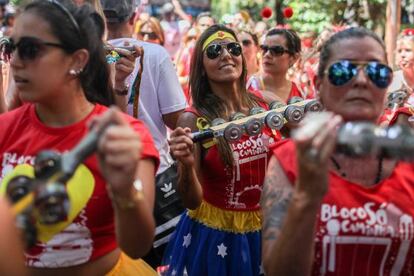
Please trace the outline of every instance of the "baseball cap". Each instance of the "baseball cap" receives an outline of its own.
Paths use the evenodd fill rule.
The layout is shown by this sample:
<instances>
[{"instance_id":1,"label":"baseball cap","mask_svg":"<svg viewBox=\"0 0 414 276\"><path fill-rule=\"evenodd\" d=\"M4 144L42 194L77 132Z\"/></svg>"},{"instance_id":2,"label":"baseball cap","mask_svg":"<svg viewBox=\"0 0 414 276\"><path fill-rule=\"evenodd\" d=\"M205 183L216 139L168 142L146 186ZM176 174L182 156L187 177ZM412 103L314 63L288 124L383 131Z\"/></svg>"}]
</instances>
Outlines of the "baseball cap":
<instances>
[{"instance_id":1,"label":"baseball cap","mask_svg":"<svg viewBox=\"0 0 414 276\"><path fill-rule=\"evenodd\" d=\"M130 18L130 16L134 13L137 3L136 5L136 0L100 0L104 14L108 23L120 23L124 22Z\"/></svg>"}]
</instances>

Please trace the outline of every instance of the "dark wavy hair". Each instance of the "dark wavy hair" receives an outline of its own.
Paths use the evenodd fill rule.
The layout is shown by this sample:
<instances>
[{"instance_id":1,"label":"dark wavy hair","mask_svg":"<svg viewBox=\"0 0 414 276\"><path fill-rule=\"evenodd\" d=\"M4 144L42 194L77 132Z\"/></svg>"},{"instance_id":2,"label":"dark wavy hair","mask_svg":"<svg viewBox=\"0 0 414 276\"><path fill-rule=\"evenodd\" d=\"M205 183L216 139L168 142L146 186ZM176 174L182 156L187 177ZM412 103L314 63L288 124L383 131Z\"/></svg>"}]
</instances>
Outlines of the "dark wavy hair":
<instances>
[{"instance_id":1,"label":"dark wavy hair","mask_svg":"<svg viewBox=\"0 0 414 276\"><path fill-rule=\"evenodd\" d=\"M65 50L69 55L80 49L86 49L89 53L89 60L79 77L80 83L89 102L102 104L108 106L114 103L113 91L109 75L109 68L106 62L103 42L102 39L105 29L105 25L102 17L88 3L78 7L70 0L53 0L60 3L64 8L59 7L57 3L53 3L53 1L37 0L30 3L23 8L23 13L33 13L49 23L52 32L60 41L65 46ZM69 15L64 9L66 9L71 14ZM75 22L69 17L72 16Z\"/></svg>"},{"instance_id":2,"label":"dark wavy hair","mask_svg":"<svg viewBox=\"0 0 414 276\"><path fill-rule=\"evenodd\" d=\"M295 55L300 53L301 51L301 41L299 37L295 31L290 29L278 28L273 28L266 33L266 37L272 36L275 35L279 35L283 36L286 40L287 44L287 48L290 52L288 53L291 55Z\"/></svg>"},{"instance_id":3,"label":"dark wavy hair","mask_svg":"<svg viewBox=\"0 0 414 276\"><path fill-rule=\"evenodd\" d=\"M194 108L199 112L201 116L205 118L210 122L216 118L229 118L229 112L226 103L212 91L203 63L204 52L202 48L204 43L210 36L218 31L222 31L230 33L237 42L237 37L233 30L221 24L217 24L210 27L203 32L197 42L192 56L189 83ZM253 94L247 91L246 86L247 69L245 60L242 54L242 73L239 79L241 100L241 104L250 108L257 106L261 100ZM233 165L233 159L232 152L227 142L222 138L218 138L218 146L221 158L226 165Z\"/></svg>"}]
</instances>

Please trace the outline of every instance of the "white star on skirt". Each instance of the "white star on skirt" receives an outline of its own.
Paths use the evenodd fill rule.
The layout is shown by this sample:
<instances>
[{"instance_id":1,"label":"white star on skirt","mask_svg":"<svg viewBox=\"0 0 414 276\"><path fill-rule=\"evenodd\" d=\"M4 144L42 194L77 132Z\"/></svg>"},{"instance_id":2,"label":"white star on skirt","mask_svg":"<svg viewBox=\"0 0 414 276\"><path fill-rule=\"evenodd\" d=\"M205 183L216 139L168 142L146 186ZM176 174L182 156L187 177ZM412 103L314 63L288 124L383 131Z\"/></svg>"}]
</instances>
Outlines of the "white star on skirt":
<instances>
[{"instance_id":1,"label":"white star on skirt","mask_svg":"<svg viewBox=\"0 0 414 276\"><path fill-rule=\"evenodd\" d=\"M223 258L227 255L227 251L226 253L227 247L222 243L218 246L216 247L218 247L218 251L217 255L219 255Z\"/></svg>"},{"instance_id":2,"label":"white star on skirt","mask_svg":"<svg viewBox=\"0 0 414 276\"><path fill-rule=\"evenodd\" d=\"M191 233L189 233L183 237L184 240L182 245L187 248L188 248L191 243L191 239L192 237Z\"/></svg>"},{"instance_id":3,"label":"white star on skirt","mask_svg":"<svg viewBox=\"0 0 414 276\"><path fill-rule=\"evenodd\" d=\"M260 268L259 274L264 274L263 264L262 266L261 264L259 268Z\"/></svg>"}]
</instances>

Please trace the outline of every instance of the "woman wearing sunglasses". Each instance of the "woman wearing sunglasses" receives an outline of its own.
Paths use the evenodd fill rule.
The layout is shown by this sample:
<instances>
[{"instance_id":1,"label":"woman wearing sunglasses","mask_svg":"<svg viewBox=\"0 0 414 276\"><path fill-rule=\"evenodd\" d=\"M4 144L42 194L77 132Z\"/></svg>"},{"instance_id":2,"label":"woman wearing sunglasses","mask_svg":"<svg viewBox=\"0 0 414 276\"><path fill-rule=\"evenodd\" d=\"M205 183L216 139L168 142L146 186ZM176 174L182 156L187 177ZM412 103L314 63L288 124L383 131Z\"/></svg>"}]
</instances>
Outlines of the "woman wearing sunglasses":
<instances>
[{"instance_id":1,"label":"woman wearing sunglasses","mask_svg":"<svg viewBox=\"0 0 414 276\"><path fill-rule=\"evenodd\" d=\"M5 103L2 108L1 101L1 94L0 97L0 113L12 110L21 106L23 103L16 90L15 84L12 78L8 78L9 74L9 65L7 62L2 69L8 71L3 75L8 76L2 80L5 91L6 96ZM71 0L78 6L88 3L95 9L95 11L105 19L100 1L101 0ZM105 34L102 36L106 36Z\"/></svg>"},{"instance_id":2,"label":"woman wearing sunglasses","mask_svg":"<svg viewBox=\"0 0 414 276\"><path fill-rule=\"evenodd\" d=\"M277 29L271 29L266 35L263 43L260 47L262 51L262 71L258 74L252 76L248 82L248 87L251 88L262 91L266 99L271 99L275 97L281 101L286 102L292 97L297 96L306 98L306 95L303 96L297 85L288 78L288 71L298 59L301 51L301 41L295 31L287 29Z\"/></svg>"},{"instance_id":3,"label":"woman wearing sunglasses","mask_svg":"<svg viewBox=\"0 0 414 276\"><path fill-rule=\"evenodd\" d=\"M183 214L166 250L164 262L169 267L167 275L182 275L184 270L190 275L261 275L260 238L261 220L259 202L264 174L267 164L269 148L278 139L267 129L257 136L243 136L241 140L231 144L222 139L206 141L201 145L192 142L190 133L201 130L211 124L214 119L221 118L228 120L236 111L247 115L252 107L265 106L261 99L246 91L245 77L246 69L241 47L233 31L223 25L213 25L202 34L196 44L191 63L190 86L192 92L193 106L181 115L178 123L179 127L172 132L170 143L171 154L179 161L179 188L184 204L189 210Z\"/></svg>"},{"instance_id":4,"label":"woman wearing sunglasses","mask_svg":"<svg viewBox=\"0 0 414 276\"><path fill-rule=\"evenodd\" d=\"M264 215L263 242L263 258L266 275L408 275L412 273L414 226L413 216L414 168L412 163L379 158L373 156L354 158L336 153L335 148L338 128L343 122L364 121L375 124L382 112L386 91L392 80L392 70L387 65L385 45L377 35L363 28L349 28L333 35L322 47L316 83L320 98L327 111L315 120L310 120L299 129L294 141L287 140L276 147L268 169L261 201Z\"/></svg>"},{"instance_id":5,"label":"woman wearing sunglasses","mask_svg":"<svg viewBox=\"0 0 414 276\"><path fill-rule=\"evenodd\" d=\"M137 39L143 41L158 44L162 46L164 45L164 35L163 30L160 23L158 19L154 17L150 17L144 21L140 20L136 22L135 32Z\"/></svg>"},{"instance_id":6,"label":"woman wearing sunglasses","mask_svg":"<svg viewBox=\"0 0 414 276\"><path fill-rule=\"evenodd\" d=\"M104 28L103 20L88 4L77 7L70 1L43 0L31 2L23 8L18 17L10 40L2 45L3 55L9 57L13 77L20 96L25 104L21 107L0 116L0 183L7 185L6 178L14 174L32 176L35 155L41 150L50 149L62 152L72 149L89 131L91 127L103 132L98 144L98 153L87 159L78 169L68 184L70 207L68 219L62 223L51 225L38 224L38 239L35 245L26 251L26 264L33 275L156 275L154 271L138 259L150 249L154 234L154 221L152 215L154 196L154 177L158 161L158 155L150 134L143 123L106 106L113 103L112 92L102 39Z\"/></svg>"}]
</instances>

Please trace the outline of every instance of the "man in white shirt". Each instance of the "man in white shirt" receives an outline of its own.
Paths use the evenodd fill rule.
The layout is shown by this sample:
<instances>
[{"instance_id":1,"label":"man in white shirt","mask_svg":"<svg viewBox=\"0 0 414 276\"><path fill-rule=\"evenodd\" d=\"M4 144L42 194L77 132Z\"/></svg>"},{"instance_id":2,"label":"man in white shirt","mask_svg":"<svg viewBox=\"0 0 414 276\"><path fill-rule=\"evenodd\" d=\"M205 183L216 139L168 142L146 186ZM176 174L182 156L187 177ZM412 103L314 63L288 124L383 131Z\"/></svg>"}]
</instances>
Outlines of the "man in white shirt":
<instances>
[{"instance_id":1,"label":"man in white shirt","mask_svg":"<svg viewBox=\"0 0 414 276\"><path fill-rule=\"evenodd\" d=\"M101 0L101 2L107 22L108 36L108 44L117 47L121 47L127 44L142 47L144 52L143 57L143 66L141 82L139 87L138 118L148 126L160 155L160 165L156 176L161 176L163 172L167 171L173 163L173 161L169 153L169 148L167 138L167 127L174 130L178 118L187 105L183 92L179 83L176 72L169 55L163 47L155 44L143 42L132 38L136 4L134 0ZM167 243L170 235L174 229L180 217L176 217L161 223L157 220L156 239L155 237L154 247L159 248ZM121 92L125 89L126 94L125 96L128 102L127 109L128 114L133 115L133 97L131 97L132 85L140 68L140 58L137 58L134 71L127 79L124 89L115 87L115 91ZM149 260L144 258L148 263L154 267L158 265L161 257L162 250L158 250L158 260ZM174 192L170 189L163 197L168 196L172 196ZM161 189L163 193L169 186L169 183L165 183L165 189Z\"/></svg>"}]
</instances>

